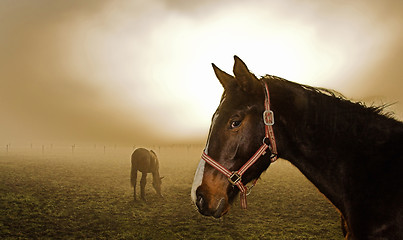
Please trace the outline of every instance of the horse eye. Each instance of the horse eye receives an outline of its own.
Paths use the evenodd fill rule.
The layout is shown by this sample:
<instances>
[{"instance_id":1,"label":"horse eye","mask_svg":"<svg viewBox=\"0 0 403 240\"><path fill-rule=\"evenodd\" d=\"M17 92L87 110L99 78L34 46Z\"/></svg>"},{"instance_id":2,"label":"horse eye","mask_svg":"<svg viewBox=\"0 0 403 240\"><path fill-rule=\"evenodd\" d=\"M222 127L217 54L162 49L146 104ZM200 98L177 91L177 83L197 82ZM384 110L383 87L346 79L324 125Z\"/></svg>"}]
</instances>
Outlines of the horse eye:
<instances>
[{"instance_id":1,"label":"horse eye","mask_svg":"<svg viewBox=\"0 0 403 240\"><path fill-rule=\"evenodd\" d=\"M231 121L230 129L231 128L232 129L240 126L241 122L242 121Z\"/></svg>"}]
</instances>

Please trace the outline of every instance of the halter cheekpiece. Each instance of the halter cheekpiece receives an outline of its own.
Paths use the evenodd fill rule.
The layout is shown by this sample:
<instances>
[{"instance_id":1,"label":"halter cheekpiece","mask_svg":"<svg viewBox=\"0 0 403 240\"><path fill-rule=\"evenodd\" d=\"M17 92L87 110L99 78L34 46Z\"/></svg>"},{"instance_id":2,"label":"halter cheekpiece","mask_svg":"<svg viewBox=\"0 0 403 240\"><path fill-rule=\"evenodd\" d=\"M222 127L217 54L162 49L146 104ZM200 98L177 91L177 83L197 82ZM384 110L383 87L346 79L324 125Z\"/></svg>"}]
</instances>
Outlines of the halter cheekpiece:
<instances>
[{"instance_id":1,"label":"halter cheekpiece","mask_svg":"<svg viewBox=\"0 0 403 240\"><path fill-rule=\"evenodd\" d=\"M257 178L249 189L242 183L242 176L250 166L251 167L261 156L266 154L266 150L269 149L270 153L270 158L271 162L275 162L278 157L276 143L272 126L274 125L274 113L270 109L270 101L268 85L264 80L261 81L264 86L265 92L265 110L263 113L263 121L265 125L265 136L261 146L251 158L237 171L230 171L226 168L207 155L207 154L204 150L201 158L223 174L228 177L228 181L234 186L238 187L240 191L240 202L243 209L247 209L247 202L246 197L249 193L250 189L256 184Z\"/></svg>"}]
</instances>

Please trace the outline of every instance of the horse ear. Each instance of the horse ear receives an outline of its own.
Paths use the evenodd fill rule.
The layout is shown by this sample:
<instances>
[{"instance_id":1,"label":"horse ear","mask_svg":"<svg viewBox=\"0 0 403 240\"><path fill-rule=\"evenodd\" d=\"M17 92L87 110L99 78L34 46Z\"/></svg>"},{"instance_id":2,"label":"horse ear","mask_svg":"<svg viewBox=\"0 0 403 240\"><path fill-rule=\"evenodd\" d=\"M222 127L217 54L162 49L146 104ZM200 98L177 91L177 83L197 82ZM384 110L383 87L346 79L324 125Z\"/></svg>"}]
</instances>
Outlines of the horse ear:
<instances>
[{"instance_id":1,"label":"horse ear","mask_svg":"<svg viewBox=\"0 0 403 240\"><path fill-rule=\"evenodd\" d=\"M243 91L248 92L253 90L254 82L256 80L257 80L256 76L250 72L246 65L239 57L235 55L234 58L235 61L233 70L235 77L238 81L238 83Z\"/></svg>"},{"instance_id":2,"label":"horse ear","mask_svg":"<svg viewBox=\"0 0 403 240\"><path fill-rule=\"evenodd\" d=\"M212 64L215 74L218 79L223 87L226 89L234 82L235 78L227 73L218 68L215 64Z\"/></svg>"}]
</instances>

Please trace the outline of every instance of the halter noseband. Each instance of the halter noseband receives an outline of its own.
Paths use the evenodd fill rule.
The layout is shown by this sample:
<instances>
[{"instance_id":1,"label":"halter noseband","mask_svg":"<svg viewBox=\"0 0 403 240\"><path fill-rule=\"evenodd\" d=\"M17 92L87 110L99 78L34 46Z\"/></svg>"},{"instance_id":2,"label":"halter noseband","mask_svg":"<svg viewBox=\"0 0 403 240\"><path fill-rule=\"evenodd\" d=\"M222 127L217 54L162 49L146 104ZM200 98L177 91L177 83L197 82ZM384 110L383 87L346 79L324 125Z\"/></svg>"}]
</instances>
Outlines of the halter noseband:
<instances>
[{"instance_id":1,"label":"halter noseband","mask_svg":"<svg viewBox=\"0 0 403 240\"><path fill-rule=\"evenodd\" d=\"M265 110L263 113L263 119L265 126L265 136L263 139L263 143L261 146L251 158L237 171L230 171L226 168L207 155L207 154L204 150L201 158L223 174L228 177L228 181L234 186L238 187L240 191L240 198L241 208L246 209L247 207L247 202L246 197L248 194L248 188L241 182L242 176L246 171L250 167L263 155L266 154L266 150L268 147L271 154L270 157L271 162L275 162L278 157L276 143L272 126L274 125L274 116L273 111L270 110L270 103L269 90L266 82L262 80L263 85L264 83L265 95ZM256 184L257 178L249 189L249 190ZM268 145L266 142L267 138L270 142Z\"/></svg>"}]
</instances>

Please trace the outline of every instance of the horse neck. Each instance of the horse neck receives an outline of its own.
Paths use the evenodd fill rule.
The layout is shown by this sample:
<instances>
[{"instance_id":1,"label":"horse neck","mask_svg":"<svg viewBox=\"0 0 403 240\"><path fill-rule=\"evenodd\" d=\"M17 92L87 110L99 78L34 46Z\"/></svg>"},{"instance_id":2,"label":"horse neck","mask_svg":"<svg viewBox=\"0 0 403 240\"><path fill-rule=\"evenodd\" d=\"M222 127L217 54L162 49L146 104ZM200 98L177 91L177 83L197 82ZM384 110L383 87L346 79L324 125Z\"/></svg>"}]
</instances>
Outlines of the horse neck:
<instances>
[{"instance_id":1,"label":"horse neck","mask_svg":"<svg viewBox=\"0 0 403 240\"><path fill-rule=\"evenodd\" d=\"M397 124L401 132L403 124L378 114L372 110L351 102L306 89L300 85L283 81L272 81L270 90L272 107L276 117L276 122L274 128L280 157L289 161L294 165L323 193L341 210L343 209L341 196L344 195L345 187L344 182L346 177L353 174L350 169L357 169L365 161L382 161L382 159L374 159L374 156L380 156L378 148L386 143L382 142L388 140L388 135Z\"/></svg>"}]
</instances>

